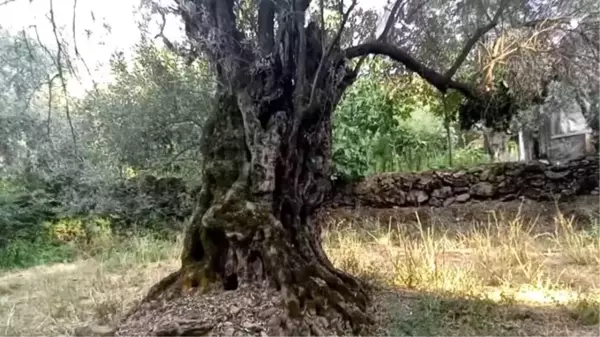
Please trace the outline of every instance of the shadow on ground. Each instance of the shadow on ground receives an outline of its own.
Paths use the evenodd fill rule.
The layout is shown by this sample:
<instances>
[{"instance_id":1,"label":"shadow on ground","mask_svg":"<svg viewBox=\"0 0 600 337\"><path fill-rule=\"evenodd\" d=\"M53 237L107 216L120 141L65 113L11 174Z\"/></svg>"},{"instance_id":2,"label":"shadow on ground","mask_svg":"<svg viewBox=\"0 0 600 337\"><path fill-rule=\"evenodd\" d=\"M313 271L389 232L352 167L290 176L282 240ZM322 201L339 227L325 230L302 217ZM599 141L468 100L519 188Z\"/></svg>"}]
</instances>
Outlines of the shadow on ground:
<instances>
[{"instance_id":1,"label":"shadow on ground","mask_svg":"<svg viewBox=\"0 0 600 337\"><path fill-rule=\"evenodd\" d=\"M403 290L396 289L376 292L376 299L379 312L380 326L385 328L385 333L390 336L552 336L598 336L598 310L597 303L589 303L589 306L576 308L531 306L516 303L512 304L500 304L490 300L486 300Z\"/></svg>"}]
</instances>

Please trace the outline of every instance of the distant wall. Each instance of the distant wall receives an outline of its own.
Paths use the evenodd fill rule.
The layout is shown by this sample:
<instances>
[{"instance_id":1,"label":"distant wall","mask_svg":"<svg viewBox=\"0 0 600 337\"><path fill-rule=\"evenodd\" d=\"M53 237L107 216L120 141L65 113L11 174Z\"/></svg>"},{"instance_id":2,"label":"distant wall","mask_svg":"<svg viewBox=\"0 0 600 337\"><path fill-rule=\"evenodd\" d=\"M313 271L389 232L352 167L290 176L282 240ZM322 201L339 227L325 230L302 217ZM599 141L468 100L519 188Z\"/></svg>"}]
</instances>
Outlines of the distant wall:
<instances>
[{"instance_id":1,"label":"distant wall","mask_svg":"<svg viewBox=\"0 0 600 337\"><path fill-rule=\"evenodd\" d=\"M542 162L516 162L488 164L464 170L448 171L433 171L414 173L391 173L374 175L343 186L338 186L331 202L331 206L371 206L375 207L414 206L427 206L442 207L457 203L464 203L474 199L483 200L487 199L508 200L524 197L534 200L562 200L575 195L597 194L600 174L598 156L591 156L556 165L546 164Z\"/></svg>"}]
</instances>

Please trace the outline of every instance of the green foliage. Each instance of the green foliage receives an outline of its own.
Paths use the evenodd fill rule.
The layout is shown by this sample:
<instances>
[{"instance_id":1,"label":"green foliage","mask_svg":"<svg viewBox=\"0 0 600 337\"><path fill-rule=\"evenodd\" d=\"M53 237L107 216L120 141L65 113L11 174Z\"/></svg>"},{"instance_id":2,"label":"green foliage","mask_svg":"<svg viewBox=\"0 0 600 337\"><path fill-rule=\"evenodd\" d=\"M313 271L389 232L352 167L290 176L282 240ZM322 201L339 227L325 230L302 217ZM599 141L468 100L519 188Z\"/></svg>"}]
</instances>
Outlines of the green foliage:
<instances>
[{"instance_id":1,"label":"green foliage","mask_svg":"<svg viewBox=\"0 0 600 337\"><path fill-rule=\"evenodd\" d=\"M28 190L14 181L1 180L0 185L0 234L0 269L5 269L23 267L46 263L67 261L73 257L71 248L51 239L46 233L47 222L55 218L56 214L56 203L50 195L42 190Z\"/></svg>"},{"instance_id":2,"label":"green foliage","mask_svg":"<svg viewBox=\"0 0 600 337\"><path fill-rule=\"evenodd\" d=\"M333 146L333 159L338 175L356 177L379 172L407 170L411 171L447 167L448 142L446 128L450 131L450 139L453 147L459 142L459 135L453 126L457 116L457 109L462 100L460 94L453 92L447 94L444 98L431 86L415 75L407 76L390 75L391 69L388 63L381 61L373 61L368 64L368 73L358 79L354 86L349 89L334 115ZM487 160L483 150L469 147L454 151L455 165L471 165Z\"/></svg>"},{"instance_id":3,"label":"green foliage","mask_svg":"<svg viewBox=\"0 0 600 337\"><path fill-rule=\"evenodd\" d=\"M191 212L190 193L180 179L152 179L140 177L112 186L112 191L109 195L90 196L79 204L73 204L63 200L65 193L72 196L73 188L81 195L94 193L94 187L79 185L65 187L58 184L47 184L43 188L31 182L4 179L0 183L0 258L0 269L6 269L31 266L42 263L61 262L74 258L74 249L93 252L97 241L109 241L116 235L130 235L151 232L163 238L171 236L173 231L179 231L181 222Z\"/></svg>"},{"instance_id":4,"label":"green foliage","mask_svg":"<svg viewBox=\"0 0 600 337\"><path fill-rule=\"evenodd\" d=\"M498 131L505 131L509 129L511 121L525 105L517 99L512 90L500 79L494 90L475 99L466 100L459 106L459 120L460 126L463 130L467 130L476 124L481 122L488 127Z\"/></svg>"},{"instance_id":5,"label":"green foliage","mask_svg":"<svg viewBox=\"0 0 600 337\"><path fill-rule=\"evenodd\" d=\"M56 203L46 192L38 190L32 191L28 190L9 181L0 181L0 234L0 248L5 247L13 241L32 242L39 238L39 234L43 231L43 223L55 217L56 207Z\"/></svg>"},{"instance_id":6,"label":"green foliage","mask_svg":"<svg viewBox=\"0 0 600 337\"><path fill-rule=\"evenodd\" d=\"M115 82L104 89L91 92L81 103L81 108L95 131L90 145L98 147L104 151L110 150L115 162L135 168L159 170L179 168L191 160L195 166L200 155L197 151L201 134L201 128L212 103L211 93L213 89L213 82L209 76L206 64L198 61L188 65L182 60L166 50L161 50L149 43L145 42L136 47L133 63L130 67L121 55L115 55L111 63Z\"/></svg>"},{"instance_id":7,"label":"green foliage","mask_svg":"<svg viewBox=\"0 0 600 337\"><path fill-rule=\"evenodd\" d=\"M373 79L369 78L360 78L346 94L344 101L335 114L335 126L333 160L338 163L342 173L352 176L362 175L368 170L369 160L368 146L373 138L382 134L386 135L398 125L396 114L402 111L394 104L394 97Z\"/></svg>"},{"instance_id":8,"label":"green foliage","mask_svg":"<svg viewBox=\"0 0 600 337\"><path fill-rule=\"evenodd\" d=\"M65 97L56 78L51 86L49 79L56 74L55 65L45 49L26 35L13 36L0 32L0 121L0 268L19 267L71 259L73 246L93 245L93 241L106 240L115 235L153 231L164 237L170 230L179 229L191 206L187 185L165 179L144 180L148 172L158 176L181 175L192 172L191 182L199 173L197 168L201 159L198 149L206 112L211 109L213 81L205 64L200 61L187 64L177 56L144 40L135 48L133 61L116 54L112 62L114 82L107 86L100 85L80 99ZM71 111L70 122L64 115L64 106L68 101ZM71 136L69 123L73 124L77 135L75 143Z\"/></svg>"},{"instance_id":9,"label":"green foliage","mask_svg":"<svg viewBox=\"0 0 600 337\"><path fill-rule=\"evenodd\" d=\"M74 214L66 216L70 211L56 205L49 193L41 191L31 191L13 184L4 183L0 194L0 269L20 268L49 263L70 261L84 253L94 255L105 253L97 248L110 246L110 242L121 236L136 237L151 234L163 241L173 235L171 229L177 227L169 223L178 221L167 211L178 211L170 204L164 205L165 201L172 202L168 199L159 199L161 193L150 195L150 200L146 200L148 206L142 209L143 213L135 213L136 205L144 206L140 201L136 202L137 196L147 192L130 190L130 197L121 196L131 204L122 209L114 209L103 216L93 214ZM179 194L175 191L175 198Z\"/></svg>"},{"instance_id":10,"label":"green foliage","mask_svg":"<svg viewBox=\"0 0 600 337\"><path fill-rule=\"evenodd\" d=\"M71 245L68 245L40 240L36 240L32 242L22 240L18 240L13 242L8 246L0 248L0 270L8 270L18 268L23 268L45 264L63 262L70 262L75 258L76 254L75 248Z\"/></svg>"}]
</instances>

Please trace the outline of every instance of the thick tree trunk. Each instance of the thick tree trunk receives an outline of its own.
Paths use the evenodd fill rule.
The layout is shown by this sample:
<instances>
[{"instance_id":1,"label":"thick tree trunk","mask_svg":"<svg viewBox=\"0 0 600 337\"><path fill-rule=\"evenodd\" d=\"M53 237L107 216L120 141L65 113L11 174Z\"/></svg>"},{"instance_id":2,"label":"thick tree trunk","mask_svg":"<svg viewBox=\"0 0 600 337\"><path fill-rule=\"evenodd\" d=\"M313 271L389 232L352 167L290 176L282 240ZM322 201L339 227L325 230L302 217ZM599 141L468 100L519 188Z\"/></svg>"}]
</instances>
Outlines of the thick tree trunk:
<instances>
[{"instance_id":1,"label":"thick tree trunk","mask_svg":"<svg viewBox=\"0 0 600 337\"><path fill-rule=\"evenodd\" d=\"M357 279L335 268L322 250L319 230L312 217L331 189L331 114L346 88L354 81L356 74L349 70L339 47L339 35L327 46L323 45L322 32L315 23L305 24L305 14L309 1L287 1L285 6L273 7L275 2L261 0L259 8L259 29L257 50L251 49L236 25L234 2L227 0L189 1L181 11L188 35L203 47L216 75L218 86L217 105L204 133L205 140L202 190L186 230L180 270L166 278L150 290L145 303L194 289L217 296L231 290L244 295L250 288L255 293L276 292L286 313L269 324L268 334L312 335L358 333L372 322L368 313L369 298L364 285ZM186 321L188 328L168 329L157 327L140 333L167 334L171 335L219 333L219 324L197 319L193 324ZM273 25L276 10L278 27L275 35ZM131 330L121 329L121 334L133 334Z\"/></svg>"},{"instance_id":2,"label":"thick tree trunk","mask_svg":"<svg viewBox=\"0 0 600 337\"><path fill-rule=\"evenodd\" d=\"M331 139L330 113L337 101L319 107L322 118L311 123L298 123L298 114L283 87L271 89L269 93L280 92L279 98L268 104L253 98L258 82L234 93L223 90L218 97L219 103L206 131L205 157L203 185L195 210L187 226L181 260L181 269L152 288L145 301L149 302L165 296L172 296L186 290L197 289L203 293L237 289L249 286L275 289L281 296L286 315L281 326L269 330L269 334L311 335L352 333L356 334L371 323L367 310L370 298L362 282L333 266L322 249L319 230L312 216L330 191ZM327 318L327 324L319 323L318 316ZM263 114L271 117L261 120ZM260 97L270 94L263 91ZM330 322L339 322L337 327ZM179 333L190 333L191 329Z\"/></svg>"}]
</instances>

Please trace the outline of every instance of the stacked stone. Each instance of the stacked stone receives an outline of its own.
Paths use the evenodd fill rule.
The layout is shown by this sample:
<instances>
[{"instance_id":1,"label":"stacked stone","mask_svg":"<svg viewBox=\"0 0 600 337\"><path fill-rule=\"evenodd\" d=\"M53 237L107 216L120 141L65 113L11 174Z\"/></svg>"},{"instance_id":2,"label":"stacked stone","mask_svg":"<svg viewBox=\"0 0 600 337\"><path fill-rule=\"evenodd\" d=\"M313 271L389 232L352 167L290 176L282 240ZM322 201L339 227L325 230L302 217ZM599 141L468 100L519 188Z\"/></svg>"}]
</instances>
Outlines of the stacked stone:
<instances>
[{"instance_id":1,"label":"stacked stone","mask_svg":"<svg viewBox=\"0 0 600 337\"><path fill-rule=\"evenodd\" d=\"M494 199L507 201L519 198L526 198L534 200L560 200L577 195L598 194L599 178L599 156L591 156L560 164L549 164L537 161L529 162L515 162L488 164L468 169L455 171L431 171L416 173L390 173L371 176L359 181L338 188L333 200L333 206L357 206L361 205L378 207L411 206L426 206L441 207L456 203L463 203L473 199L485 200Z\"/></svg>"}]
</instances>

